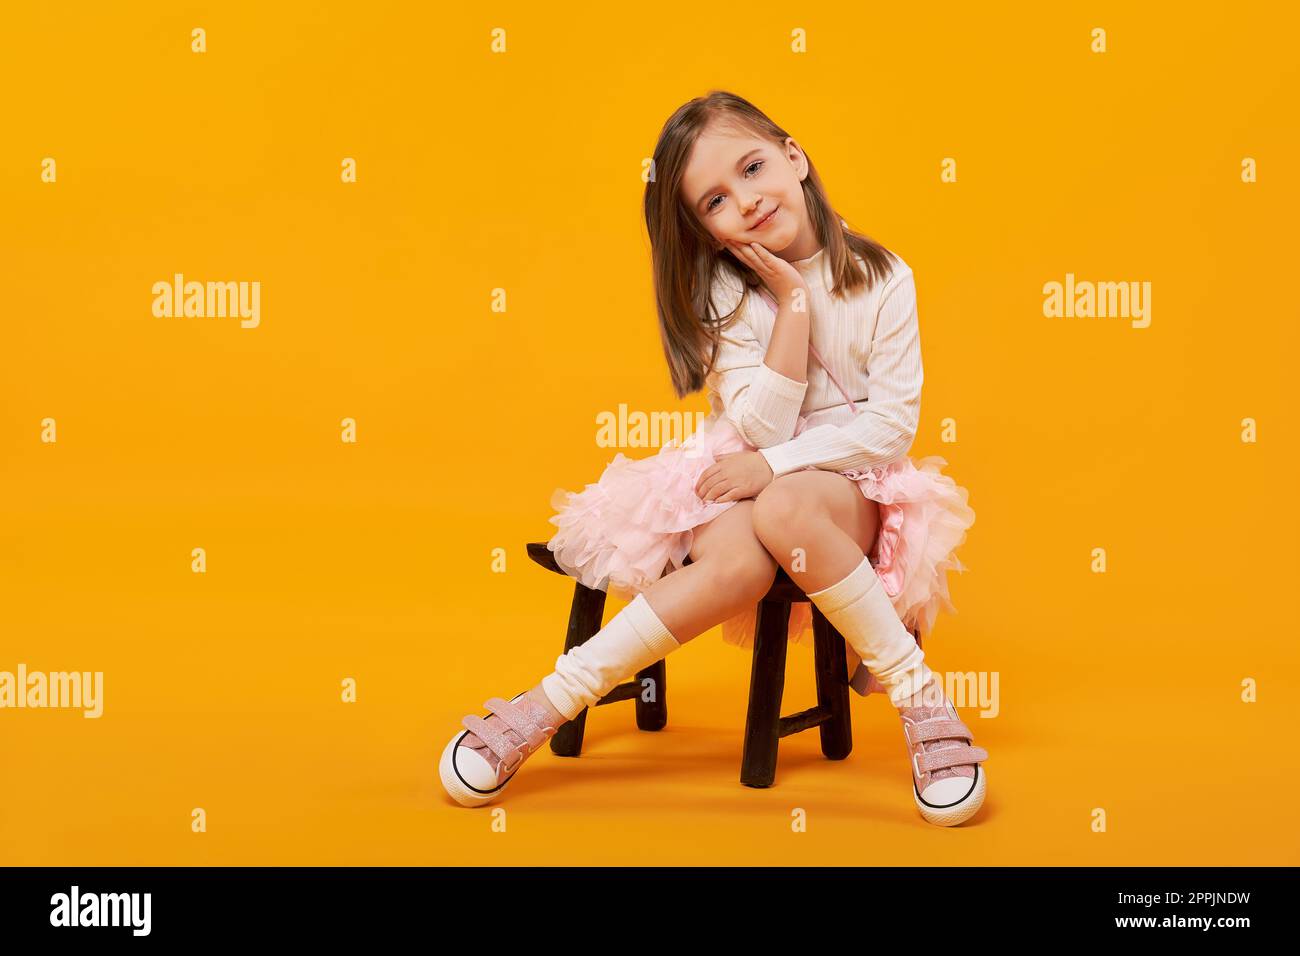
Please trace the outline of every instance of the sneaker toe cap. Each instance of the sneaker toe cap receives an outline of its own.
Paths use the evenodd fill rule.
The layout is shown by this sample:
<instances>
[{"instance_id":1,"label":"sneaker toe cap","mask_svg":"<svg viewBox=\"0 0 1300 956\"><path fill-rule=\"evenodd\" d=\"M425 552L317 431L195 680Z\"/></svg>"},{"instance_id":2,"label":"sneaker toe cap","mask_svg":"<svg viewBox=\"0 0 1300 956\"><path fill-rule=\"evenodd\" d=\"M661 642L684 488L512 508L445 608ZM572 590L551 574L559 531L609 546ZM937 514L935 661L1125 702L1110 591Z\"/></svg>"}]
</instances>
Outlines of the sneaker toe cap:
<instances>
[{"instance_id":1,"label":"sneaker toe cap","mask_svg":"<svg viewBox=\"0 0 1300 956\"><path fill-rule=\"evenodd\" d=\"M944 808L955 806L973 795L978 781L973 777L949 777L930 783L921 793L921 799L931 807Z\"/></svg>"},{"instance_id":2,"label":"sneaker toe cap","mask_svg":"<svg viewBox=\"0 0 1300 956\"><path fill-rule=\"evenodd\" d=\"M468 747L452 743L451 761L454 772L465 784L477 790L489 790L495 788L498 783L496 771L488 761L476 751Z\"/></svg>"}]
</instances>

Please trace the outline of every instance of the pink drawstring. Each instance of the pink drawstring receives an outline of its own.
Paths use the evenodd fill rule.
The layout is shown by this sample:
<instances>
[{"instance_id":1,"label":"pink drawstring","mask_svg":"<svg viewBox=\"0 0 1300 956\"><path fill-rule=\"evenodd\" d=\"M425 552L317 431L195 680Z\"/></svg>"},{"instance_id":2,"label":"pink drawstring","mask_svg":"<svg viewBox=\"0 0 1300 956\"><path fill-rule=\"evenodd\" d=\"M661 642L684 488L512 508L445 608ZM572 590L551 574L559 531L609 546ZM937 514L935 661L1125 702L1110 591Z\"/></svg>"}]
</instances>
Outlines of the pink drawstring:
<instances>
[{"instance_id":1,"label":"pink drawstring","mask_svg":"<svg viewBox=\"0 0 1300 956\"><path fill-rule=\"evenodd\" d=\"M810 340L808 344L808 349L812 355L823 368L842 395L854 415L861 414L850 395L835 376L827 364L822 358ZM763 288L760 292L762 298L775 315L778 311L778 307L775 301L767 290Z\"/></svg>"}]
</instances>

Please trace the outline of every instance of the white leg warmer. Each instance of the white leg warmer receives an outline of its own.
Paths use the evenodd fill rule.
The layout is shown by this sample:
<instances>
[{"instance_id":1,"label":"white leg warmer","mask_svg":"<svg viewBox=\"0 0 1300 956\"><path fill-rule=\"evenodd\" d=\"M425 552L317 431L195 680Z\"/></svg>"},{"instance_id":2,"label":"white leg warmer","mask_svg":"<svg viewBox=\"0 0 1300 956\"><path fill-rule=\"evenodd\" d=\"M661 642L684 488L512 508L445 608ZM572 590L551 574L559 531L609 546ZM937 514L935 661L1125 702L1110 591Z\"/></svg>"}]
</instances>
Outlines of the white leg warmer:
<instances>
[{"instance_id":1,"label":"white leg warmer","mask_svg":"<svg viewBox=\"0 0 1300 956\"><path fill-rule=\"evenodd\" d=\"M861 658L868 669L884 685L894 707L903 706L930 681L931 673L925 662L922 650L902 623L868 557L864 556L862 562L843 579L820 591L806 592L808 597Z\"/></svg>"},{"instance_id":2,"label":"white leg warmer","mask_svg":"<svg viewBox=\"0 0 1300 956\"><path fill-rule=\"evenodd\" d=\"M584 707L592 707L622 681L682 646L667 629L642 594L638 595L587 641L557 658L556 670L542 679L541 686L553 706L567 719L575 718Z\"/></svg>"}]
</instances>

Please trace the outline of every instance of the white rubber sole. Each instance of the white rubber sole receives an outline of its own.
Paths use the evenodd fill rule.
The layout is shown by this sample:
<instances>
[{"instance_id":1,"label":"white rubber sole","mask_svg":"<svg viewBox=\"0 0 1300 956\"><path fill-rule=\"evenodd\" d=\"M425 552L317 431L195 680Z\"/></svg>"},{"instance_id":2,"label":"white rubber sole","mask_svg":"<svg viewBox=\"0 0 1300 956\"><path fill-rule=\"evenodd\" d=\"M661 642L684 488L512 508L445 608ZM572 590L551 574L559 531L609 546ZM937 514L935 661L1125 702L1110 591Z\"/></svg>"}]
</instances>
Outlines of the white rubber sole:
<instances>
[{"instance_id":1,"label":"white rubber sole","mask_svg":"<svg viewBox=\"0 0 1300 956\"><path fill-rule=\"evenodd\" d=\"M919 811L926 821L939 826L951 826L959 824L972 817L982 806L986 792L986 774L981 764L975 764L976 774L970 790L960 799L953 803L940 806L923 801L914 784L914 800Z\"/></svg>"}]
</instances>

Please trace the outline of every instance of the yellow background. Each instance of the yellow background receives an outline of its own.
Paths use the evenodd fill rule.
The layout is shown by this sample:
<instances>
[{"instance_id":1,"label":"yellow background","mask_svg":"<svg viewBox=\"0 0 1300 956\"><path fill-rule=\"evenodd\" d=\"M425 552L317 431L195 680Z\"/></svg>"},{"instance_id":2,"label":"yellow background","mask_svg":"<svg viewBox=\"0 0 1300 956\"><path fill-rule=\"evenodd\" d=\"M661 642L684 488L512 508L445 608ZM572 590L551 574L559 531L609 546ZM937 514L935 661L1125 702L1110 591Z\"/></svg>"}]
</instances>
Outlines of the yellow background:
<instances>
[{"instance_id":1,"label":"yellow background","mask_svg":"<svg viewBox=\"0 0 1300 956\"><path fill-rule=\"evenodd\" d=\"M0 861L16 864L1297 864L1296 834L1295 470L1296 16L1253 5L1138 10L1121 3L1034 5L663 6L310 4L15 5L0 43L6 110L0 166L4 295L0 669L105 671L105 712L1 710ZM998 671L1002 713L961 712L990 754L987 806L963 828L932 828L916 814L899 721L883 697L853 698L855 750L846 762L824 761L814 732L784 739L775 787L757 791L738 784L749 660L711 631L670 658L669 727L639 734L626 703L593 711L581 759L536 755L504 796L508 831L443 796L435 759L466 713L535 684L561 651L571 587L527 561L524 543L548 539L551 490L582 488L615 453L595 443L598 411L705 410L704 395L674 400L654 323L640 173L662 123L679 104L714 87L745 95L802 141L845 219L903 256L915 271L927 381L914 457L941 453L978 514L950 587L959 615L942 616L926 650L936 669ZM177 272L199 281L261 281L262 321L153 318L151 284ZM1042 285L1070 272L1080 280L1152 282L1152 321L1044 318ZM814 703L810 652L791 650L785 712ZM1109 52L1089 52L1091 28L1107 29ZM508 53L489 52L491 28L507 29ZM339 441L342 418L358 420L358 444ZM356 157L359 182L340 183L342 158ZM58 420L58 444L39 442L44 417ZM190 572L191 548L207 549L207 574ZM344 677L358 680L358 703L339 702ZM42 158L57 159L58 183L40 182ZM1258 420L1258 444L1239 440L1244 417ZM1245 156L1258 160L1259 183L1240 181ZM789 52L794 28L808 31L808 53ZM1094 547L1107 549L1108 573L1089 570ZM206 28L208 52L190 52L193 27ZM959 182L941 184L938 165L951 156ZM192 808L207 810L207 833L190 832ZM1242 679L1258 681L1258 703L1240 701ZM808 833L790 832L793 808L808 812ZM508 290L508 313L489 311L496 287ZM960 441L940 442L940 421L952 417ZM507 572L492 572L492 549L507 549ZM1091 831L1093 808L1107 811L1107 833Z\"/></svg>"}]
</instances>

